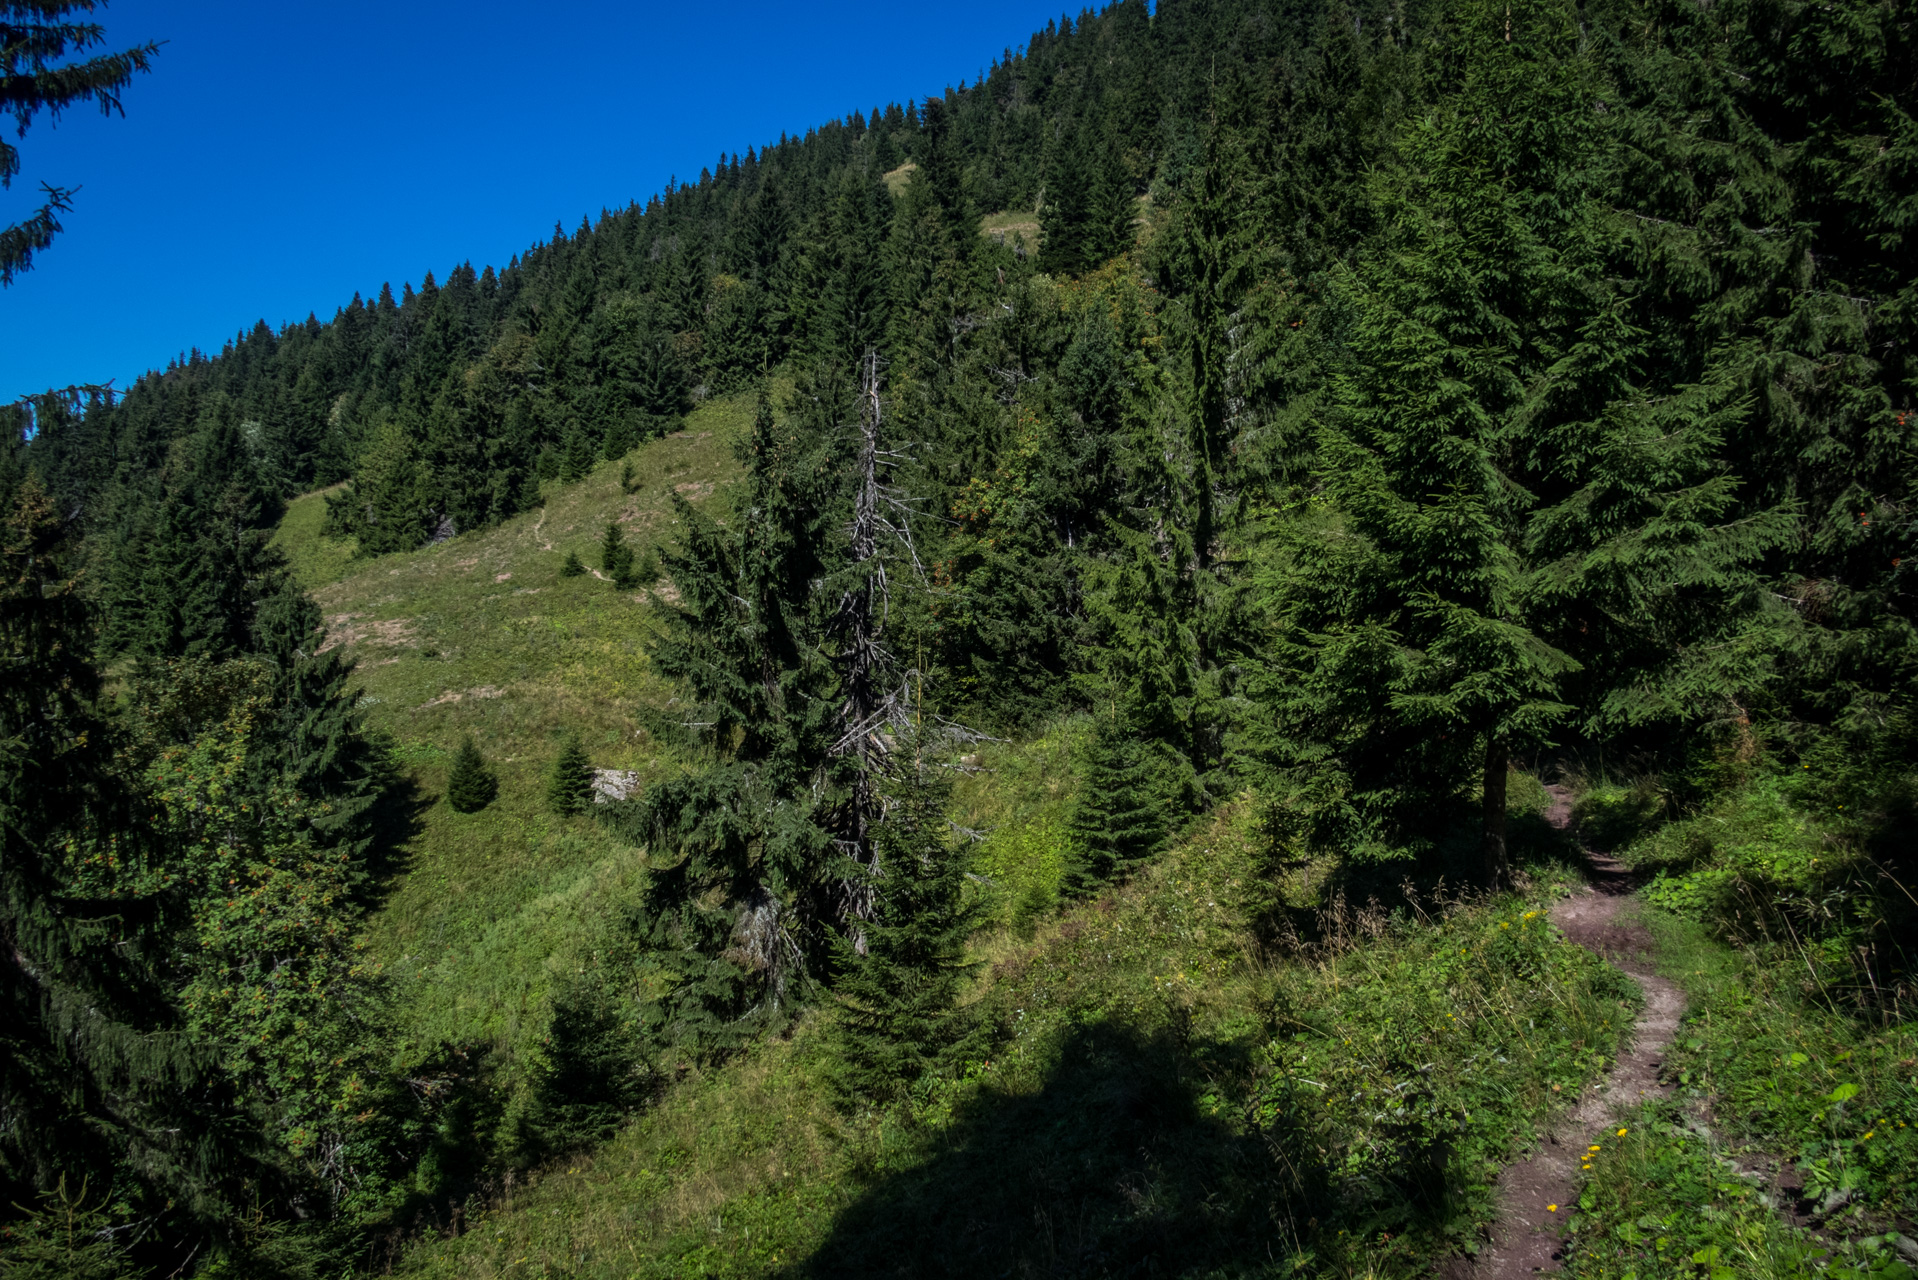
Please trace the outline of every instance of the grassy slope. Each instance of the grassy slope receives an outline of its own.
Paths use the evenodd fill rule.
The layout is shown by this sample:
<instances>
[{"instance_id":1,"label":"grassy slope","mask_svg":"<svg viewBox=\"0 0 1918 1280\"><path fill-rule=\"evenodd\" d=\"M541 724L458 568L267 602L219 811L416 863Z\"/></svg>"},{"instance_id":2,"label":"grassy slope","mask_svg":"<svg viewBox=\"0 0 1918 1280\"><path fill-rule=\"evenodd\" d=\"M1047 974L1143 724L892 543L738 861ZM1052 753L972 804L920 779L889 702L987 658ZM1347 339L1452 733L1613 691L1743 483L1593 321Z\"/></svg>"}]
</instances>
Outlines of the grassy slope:
<instances>
[{"instance_id":1,"label":"grassy slope","mask_svg":"<svg viewBox=\"0 0 1918 1280\"><path fill-rule=\"evenodd\" d=\"M324 610L331 637L357 659L369 722L395 736L425 806L402 871L371 923L368 941L401 982L407 1024L419 1042L446 1041L496 1050L510 1071L528 1037L542 1034L548 980L593 945L600 921L635 891L638 858L588 819L556 819L542 805L543 776L565 731L580 730L596 765L647 771L660 767L634 713L655 686L642 643L655 614L648 591L622 593L594 577L561 578L557 572L568 550L595 565L605 524L616 517L637 549L667 540L673 518L668 493L677 490L701 507L717 506L737 468L730 443L750 422L750 396L712 401L693 412L680 433L644 445L628 457L641 483L632 496L620 490L621 462L606 463L576 485L548 485L545 509L433 547L369 560L351 560L351 548L318 536L325 497L312 493L292 502L277 539ZM461 816L440 801L451 753L470 732L501 779L501 798L481 813Z\"/></svg>"},{"instance_id":2,"label":"grassy slope","mask_svg":"<svg viewBox=\"0 0 1918 1280\"><path fill-rule=\"evenodd\" d=\"M964 1073L879 1116L843 1117L827 1105L821 1074L827 1016L810 1015L794 1034L722 1067L692 1071L606 1146L543 1173L470 1222L463 1235L418 1246L401 1271L430 1277L863 1275L1232 1274L1260 1271L1295 1248L1307 1209L1333 1222L1294 1261L1308 1272L1416 1275L1484 1208L1493 1163L1529 1135L1531 1122L1595 1074L1628 1012L1599 965L1509 900L1458 910L1440 924L1346 912L1327 922L1347 936L1314 958L1261 960L1244 931L1260 838L1253 805L1229 805L1127 886L1040 922L1025 940L1003 928L979 939L985 968L973 1000L998 1045ZM1032 745L989 748L962 808L999 819L1018 839L981 850L981 864L1005 868L1044 846L1062 788L1067 725ZM1445 1127L1467 1186L1448 1189L1443 1171L1408 1167L1399 1145L1425 1122Z\"/></svg>"},{"instance_id":3,"label":"grassy slope","mask_svg":"<svg viewBox=\"0 0 1918 1280\"><path fill-rule=\"evenodd\" d=\"M1562 1024L1537 1040L1520 1037L1501 1072L1445 1084L1467 1121L1457 1141L1483 1172L1550 1108L1549 1085L1589 1080L1621 1014L1589 970L1574 968L1571 997L1545 1007L1510 974L1473 977L1444 968L1451 953L1490 953L1500 920L1481 907L1439 928L1389 931L1335 957L1267 964L1245 942L1250 821L1243 807L1220 815L1123 891L1055 916L1066 812L1085 724L1069 719L1020 744L987 744L957 793L957 822L983 833L974 862L1000 925L979 938L979 1006L1004 1037L990 1064L882 1119L841 1117L823 1103L821 1018L727 1066L692 1071L612 1142L525 1182L457 1239L421 1243L405 1268L423 1275L752 1275L949 1266L954 1274L1050 1271L1135 1255L1185 1269L1256 1270L1275 1232L1268 1146L1249 1138L1274 1122L1278 1082L1289 1076L1364 1092L1386 1061L1346 1047L1412 1037L1468 1063L1474 1035L1542 1013ZM511 1078L545 1028L548 987L584 959L640 884L641 858L588 820L553 820L541 806L543 774L563 731L581 729L598 765L652 771L663 767L634 712L663 693L644 663L652 597L556 572L568 549L593 564L606 520L618 518L641 549L670 536L669 490L721 508L751 403L737 397L701 406L681 433L634 451L639 491L623 494L615 462L574 486L550 486L544 511L439 546L365 562L319 533L324 495L293 502L278 538L360 666L370 720L396 737L426 804L404 868L371 923L370 943L397 975L411 1037L487 1048ZM1714 1103L1794 1157L1871 1163L1880 1212L1904 1190L1909 1031L1871 1034L1777 994L1778 982L1696 935L1674 950L1697 1005L1675 1057L1683 1070L1722 1072ZM1575 1265L1589 1276L1694 1274L1693 1247L1800 1248L1714 1167L1677 1120L1648 1113L1590 1186L1592 1227L1637 1223L1628 1204L1691 1195L1697 1182L1725 1201L1718 1227L1690 1214L1663 1251L1596 1230ZM1312 1268L1408 1275L1449 1237L1368 1218L1364 1239L1320 1241ZM465 817L437 802L452 748L471 731L502 778L501 800ZM1825 1095L1852 1078L1899 1132L1889 1145L1877 1110L1838 1131ZM1458 1028L1436 1023L1434 1007L1466 1013ZM1284 1073L1286 1017L1299 1055ZM1812 1274L1796 1257L1771 1274ZM923 1251L970 1250L948 1265Z\"/></svg>"}]
</instances>

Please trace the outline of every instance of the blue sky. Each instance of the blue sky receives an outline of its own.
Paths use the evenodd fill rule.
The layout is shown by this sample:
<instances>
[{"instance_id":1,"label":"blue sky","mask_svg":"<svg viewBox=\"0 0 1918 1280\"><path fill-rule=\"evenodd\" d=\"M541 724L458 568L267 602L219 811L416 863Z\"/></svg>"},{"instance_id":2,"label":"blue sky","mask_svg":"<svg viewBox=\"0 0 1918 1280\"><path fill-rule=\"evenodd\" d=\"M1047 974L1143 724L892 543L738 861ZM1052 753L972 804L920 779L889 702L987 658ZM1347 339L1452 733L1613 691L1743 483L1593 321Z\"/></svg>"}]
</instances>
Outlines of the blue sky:
<instances>
[{"instance_id":1,"label":"blue sky","mask_svg":"<svg viewBox=\"0 0 1918 1280\"><path fill-rule=\"evenodd\" d=\"M816 0L809 4L496 3L491 0L113 0L102 17L113 47L166 39L153 69L126 92L124 119L76 109L53 127L43 114L20 143L24 170L0 199L0 225L30 213L41 182L84 187L57 243L0 295L0 402L52 386L130 378L194 346L210 351L260 318L276 326L314 312L325 320L357 290L367 295L461 261L500 264L554 227L651 195L673 174L690 179L720 155L890 100L906 101L970 79L1061 11L1056 0L978 0L964 5L884 6Z\"/></svg>"}]
</instances>

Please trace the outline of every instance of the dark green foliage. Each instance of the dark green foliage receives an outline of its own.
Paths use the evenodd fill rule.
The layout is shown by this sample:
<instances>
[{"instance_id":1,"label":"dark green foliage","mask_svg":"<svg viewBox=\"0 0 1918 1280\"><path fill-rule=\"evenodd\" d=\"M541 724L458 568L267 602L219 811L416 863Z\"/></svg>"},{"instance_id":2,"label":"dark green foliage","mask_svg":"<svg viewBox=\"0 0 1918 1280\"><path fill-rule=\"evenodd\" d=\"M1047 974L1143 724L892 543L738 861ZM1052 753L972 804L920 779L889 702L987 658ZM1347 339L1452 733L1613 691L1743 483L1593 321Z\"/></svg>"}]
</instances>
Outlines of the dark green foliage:
<instances>
[{"instance_id":1,"label":"dark green foliage","mask_svg":"<svg viewBox=\"0 0 1918 1280\"><path fill-rule=\"evenodd\" d=\"M1048 167L1044 202L1040 211L1041 238L1040 265L1046 271L1062 274L1079 274L1133 248L1135 211L1133 183L1116 144L1106 130L1095 123L1063 126L1057 136Z\"/></svg>"},{"instance_id":2,"label":"dark green foliage","mask_svg":"<svg viewBox=\"0 0 1918 1280\"><path fill-rule=\"evenodd\" d=\"M601 547L600 566L602 570L618 589L628 590L637 583L635 553L624 541L623 531L617 522L607 524Z\"/></svg>"},{"instance_id":3,"label":"dark green foliage","mask_svg":"<svg viewBox=\"0 0 1918 1280\"><path fill-rule=\"evenodd\" d=\"M1166 806L1147 742L1125 718L1113 717L1103 721L1079 770L1077 789L1066 827L1072 844L1063 884L1073 896L1088 896L1160 850L1167 840Z\"/></svg>"},{"instance_id":4,"label":"dark green foliage","mask_svg":"<svg viewBox=\"0 0 1918 1280\"><path fill-rule=\"evenodd\" d=\"M530 1120L535 1146L550 1151L567 1151L607 1139L639 1099L650 1081L635 1028L596 975L569 983L554 999L551 1021L535 1076L533 1112Z\"/></svg>"},{"instance_id":5,"label":"dark green foliage","mask_svg":"<svg viewBox=\"0 0 1918 1280\"><path fill-rule=\"evenodd\" d=\"M313 841L347 857L355 880L379 864L385 846L398 837L402 822L396 810L404 790L387 745L368 734L356 705L359 691L351 685L352 667L335 652L320 652L325 639L319 606L284 573L258 584L265 594L255 608L251 653L273 672L268 698L271 713L250 746L246 771L248 789L263 800L275 787L286 787L322 805L310 822Z\"/></svg>"},{"instance_id":6,"label":"dark green foliage","mask_svg":"<svg viewBox=\"0 0 1918 1280\"><path fill-rule=\"evenodd\" d=\"M575 816L585 812L591 799L594 773L588 756L577 735L567 737L547 775L546 800L549 810L559 816Z\"/></svg>"},{"instance_id":7,"label":"dark green foliage","mask_svg":"<svg viewBox=\"0 0 1918 1280\"><path fill-rule=\"evenodd\" d=\"M583 422L576 416L569 419L561 442L559 476L562 481L570 483L581 479L591 472L596 463L598 451L592 436Z\"/></svg>"},{"instance_id":8,"label":"dark green foliage","mask_svg":"<svg viewBox=\"0 0 1918 1280\"><path fill-rule=\"evenodd\" d=\"M1416 845L1439 834L1431 816L1482 778L1482 876L1505 875L1503 791L1510 752L1543 746L1553 728L1582 710L1589 732L1660 720L1703 699L1739 701L1759 658L1755 561L1788 533L1781 512L1738 508L1721 445L1740 415L1716 369L1691 386L1648 389L1631 371L1647 337L1629 324L1619 264L1606 253L1613 190L1590 176L1610 159L1606 140L1576 106L1596 72L1579 54L1575 15L1553 4L1465 9L1461 16L1462 79L1428 127L1407 141L1402 169L1379 182L1381 243L1345 284L1356 318L1339 404L1323 416L1314 476L1320 510L1289 525L1285 577L1271 598L1286 601L1280 653L1297 644L1276 702L1297 778L1312 777L1299 796L1313 839L1377 853ZM1524 132L1498 122L1516 116L1538 123Z\"/></svg>"},{"instance_id":9,"label":"dark green foliage","mask_svg":"<svg viewBox=\"0 0 1918 1280\"><path fill-rule=\"evenodd\" d=\"M1092 257L1093 247L1088 243L1092 219L1090 174L1081 130L1074 128L1062 131L1055 140L1049 161L1044 204L1040 212L1041 240L1040 263L1044 270L1061 274L1075 274L1085 269Z\"/></svg>"},{"instance_id":10,"label":"dark green foliage","mask_svg":"<svg viewBox=\"0 0 1918 1280\"><path fill-rule=\"evenodd\" d=\"M141 858L149 835L144 806L115 758L116 737L95 706L100 679L90 664L90 619L69 567L73 549L41 488L31 479L13 496L0 540L0 833L9 852L0 862L0 998L6 1009L0 1040L0 1187L14 1203L61 1186L111 1185L122 1160L139 1172L139 1202L173 1223L218 1219L221 1188L207 1177L206 1159L229 1160L240 1135L220 1135L207 1103L221 1096L204 1053L182 1036L182 1013L167 986L164 959L177 923L177 891L152 881L119 895L74 882L88 861Z\"/></svg>"},{"instance_id":11,"label":"dark green foliage","mask_svg":"<svg viewBox=\"0 0 1918 1280\"><path fill-rule=\"evenodd\" d=\"M869 918L850 926L853 941L840 943L842 974L835 987L840 1012L835 1027L833 1084L844 1106L857 1109L882 1104L945 1063L964 1041L968 1023L955 1006L965 977L974 966L967 959L967 942L979 919L965 892L965 853L953 841L945 819L950 790L927 766L906 765L907 773L891 790L890 804L874 833L873 907Z\"/></svg>"},{"instance_id":12,"label":"dark green foliage","mask_svg":"<svg viewBox=\"0 0 1918 1280\"><path fill-rule=\"evenodd\" d=\"M498 780L488 769L472 736L467 734L455 756L448 780L446 795L448 804L459 813L473 813L482 810L496 798L498 791Z\"/></svg>"},{"instance_id":13,"label":"dark green foliage","mask_svg":"<svg viewBox=\"0 0 1918 1280\"><path fill-rule=\"evenodd\" d=\"M559 572L561 577L566 578L584 576L587 571L587 567L579 558L576 552L569 551L560 568Z\"/></svg>"},{"instance_id":14,"label":"dark green foliage","mask_svg":"<svg viewBox=\"0 0 1918 1280\"><path fill-rule=\"evenodd\" d=\"M360 554L371 555L408 550L426 543L439 531L440 518L430 475L419 459L418 445L405 425L391 418L374 429L350 488L328 498L328 531L334 535L356 537Z\"/></svg>"},{"instance_id":15,"label":"dark green foliage","mask_svg":"<svg viewBox=\"0 0 1918 1280\"><path fill-rule=\"evenodd\" d=\"M0 1237L0 1266L9 1280L128 1280L143 1274L116 1239L113 1224L102 1203L89 1197L84 1183L72 1190L63 1177L56 1188L44 1195L38 1208L24 1218L7 1222Z\"/></svg>"},{"instance_id":16,"label":"dark green foliage","mask_svg":"<svg viewBox=\"0 0 1918 1280\"><path fill-rule=\"evenodd\" d=\"M684 682L704 768L661 781L614 819L656 852L642 932L668 989L658 1006L654 1038L698 1053L724 1049L759 1022L782 1017L809 970L825 958L821 923L830 917L841 863L829 824L833 794L820 787L834 736L831 671L822 653L826 607L811 587L822 574L826 527L817 484L822 462L762 396L751 434L740 443L748 472L737 515L728 527L717 526L682 499L674 502L685 533L682 549L665 554L663 567L682 597L653 660L660 672Z\"/></svg>"}]
</instances>

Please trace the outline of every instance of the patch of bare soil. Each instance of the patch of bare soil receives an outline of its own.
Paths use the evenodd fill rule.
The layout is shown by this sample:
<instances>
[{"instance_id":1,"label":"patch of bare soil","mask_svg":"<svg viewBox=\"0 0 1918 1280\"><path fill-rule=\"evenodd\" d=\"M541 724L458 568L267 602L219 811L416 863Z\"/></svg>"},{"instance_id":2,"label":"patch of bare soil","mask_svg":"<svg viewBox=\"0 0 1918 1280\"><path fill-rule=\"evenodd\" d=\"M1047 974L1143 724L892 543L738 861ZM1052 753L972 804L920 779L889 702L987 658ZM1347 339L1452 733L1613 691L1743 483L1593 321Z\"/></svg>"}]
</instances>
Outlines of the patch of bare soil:
<instances>
[{"instance_id":1,"label":"patch of bare soil","mask_svg":"<svg viewBox=\"0 0 1918 1280\"><path fill-rule=\"evenodd\" d=\"M1553 907L1551 917L1567 937L1616 965L1640 983L1646 1003L1632 1030L1631 1040L1605 1078L1548 1127L1543 1143L1529 1157L1505 1168L1498 1181L1498 1209L1489 1241L1474 1260L1456 1259L1442 1272L1451 1280L1505 1280L1559 1271L1565 1245L1562 1227L1576 1194L1580 1162L1588 1146L1615 1132L1620 1113L1646 1098L1671 1092L1659 1079L1664 1057L1686 1008L1682 991L1652 968L1653 938L1642 925L1618 918L1632 888L1632 878L1614 858L1587 851L1592 873L1589 886ZM1563 788L1554 787L1548 820L1561 829L1569 823L1570 798Z\"/></svg>"},{"instance_id":2,"label":"patch of bare soil","mask_svg":"<svg viewBox=\"0 0 1918 1280\"><path fill-rule=\"evenodd\" d=\"M415 622L407 619L393 619L363 622L363 614L345 613L326 618L327 637L318 650L323 653L338 647L364 648L371 645L391 647L417 647L414 636Z\"/></svg>"}]
</instances>

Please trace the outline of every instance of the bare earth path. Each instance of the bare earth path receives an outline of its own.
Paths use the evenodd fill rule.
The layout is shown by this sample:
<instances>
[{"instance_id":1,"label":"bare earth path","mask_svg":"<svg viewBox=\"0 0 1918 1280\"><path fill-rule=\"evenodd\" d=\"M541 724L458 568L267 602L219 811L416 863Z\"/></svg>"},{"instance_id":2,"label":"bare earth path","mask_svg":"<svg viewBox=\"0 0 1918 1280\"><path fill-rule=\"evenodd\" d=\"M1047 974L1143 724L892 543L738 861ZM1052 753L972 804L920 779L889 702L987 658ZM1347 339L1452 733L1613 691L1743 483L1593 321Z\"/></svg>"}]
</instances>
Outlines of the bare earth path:
<instances>
[{"instance_id":1,"label":"bare earth path","mask_svg":"<svg viewBox=\"0 0 1918 1280\"><path fill-rule=\"evenodd\" d=\"M1633 1029L1631 1043L1600 1084L1580 1098L1572 1110L1549 1125L1543 1143L1531 1156L1506 1168L1499 1178L1497 1215L1491 1230L1491 1242L1474 1260L1447 1273L1458 1280L1506 1280L1559 1271L1563 1250L1562 1225L1576 1196L1580 1159L1588 1146L1615 1132L1617 1113L1648 1097L1670 1092L1659 1081L1659 1069L1686 1007L1680 988L1657 974L1650 961L1652 938L1643 926L1621 923L1616 919L1633 885L1627 872L1613 858L1587 851L1593 873L1590 885L1554 906L1550 916L1569 938L1618 966L1641 985L1646 1004ZM1570 819L1570 798L1562 788L1553 787L1549 821L1563 829Z\"/></svg>"}]
</instances>

